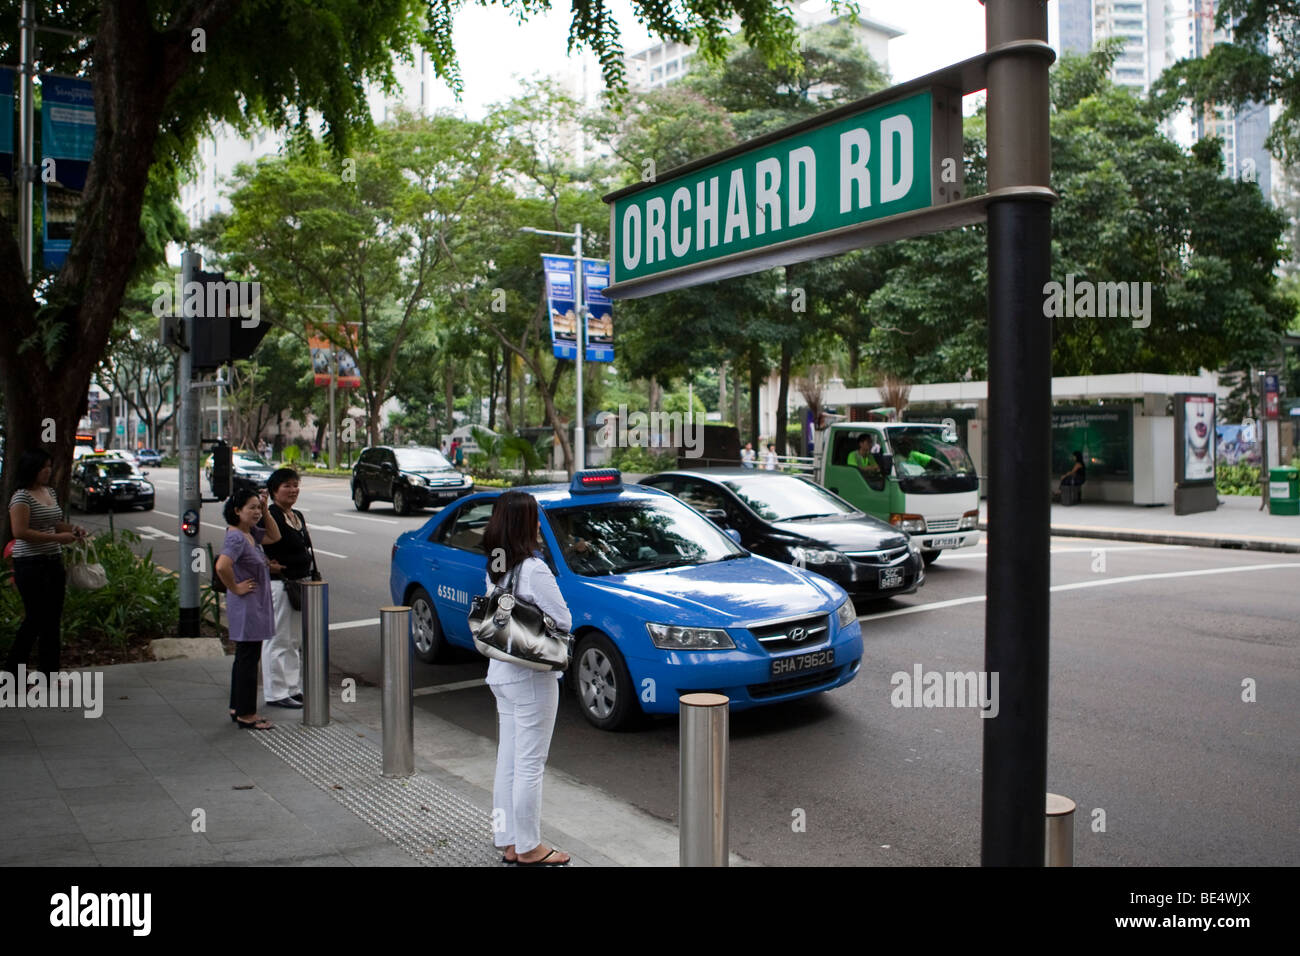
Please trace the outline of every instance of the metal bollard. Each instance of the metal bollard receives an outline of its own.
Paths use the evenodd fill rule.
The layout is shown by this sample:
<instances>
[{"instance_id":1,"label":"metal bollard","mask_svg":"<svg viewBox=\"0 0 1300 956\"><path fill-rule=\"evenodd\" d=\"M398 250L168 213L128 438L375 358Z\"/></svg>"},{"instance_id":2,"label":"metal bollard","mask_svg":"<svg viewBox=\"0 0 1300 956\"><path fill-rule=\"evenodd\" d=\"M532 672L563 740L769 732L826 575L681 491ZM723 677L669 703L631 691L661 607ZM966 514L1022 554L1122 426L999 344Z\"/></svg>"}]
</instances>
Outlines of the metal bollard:
<instances>
[{"instance_id":1,"label":"metal bollard","mask_svg":"<svg viewBox=\"0 0 1300 956\"><path fill-rule=\"evenodd\" d=\"M679 860L681 867L728 866L729 856L727 804L726 799L729 697L712 693L684 694L680 699Z\"/></svg>"},{"instance_id":2,"label":"metal bollard","mask_svg":"<svg viewBox=\"0 0 1300 956\"><path fill-rule=\"evenodd\" d=\"M329 678L329 613L328 584L324 582L303 581L301 585L301 605L303 693L302 726L323 727L330 723Z\"/></svg>"},{"instance_id":3,"label":"metal bollard","mask_svg":"<svg viewBox=\"0 0 1300 956\"><path fill-rule=\"evenodd\" d=\"M1045 867L1073 867L1073 861L1075 801L1063 796L1048 792L1046 802Z\"/></svg>"},{"instance_id":4,"label":"metal bollard","mask_svg":"<svg viewBox=\"0 0 1300 956\"><path fill-rule=\"evenodd\" d=\"M405 605L380 608L381 674L382 678L383 777L410 776L414 771L413 730L412 655L409 618L411 609Z\"/></svg>"}]
</instances>

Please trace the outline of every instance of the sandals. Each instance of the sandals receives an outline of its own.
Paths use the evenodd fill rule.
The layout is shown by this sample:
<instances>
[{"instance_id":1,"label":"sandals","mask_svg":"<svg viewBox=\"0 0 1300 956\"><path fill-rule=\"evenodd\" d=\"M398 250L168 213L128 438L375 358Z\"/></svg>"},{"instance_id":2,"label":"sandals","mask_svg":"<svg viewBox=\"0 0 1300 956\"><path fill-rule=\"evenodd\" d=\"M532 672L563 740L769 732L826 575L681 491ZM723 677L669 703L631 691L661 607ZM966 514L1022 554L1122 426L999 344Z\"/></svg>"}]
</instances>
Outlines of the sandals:
<instances>
[{"instance_id":1,"label":"sandals","mask_svg":"<svg viewBox=\"0 0 1300 956\"><path fill-rule=\"evenodd\" d=\"M246 721L235 716L234 719L236 723L241 729L262 731L273 730L274 726L270 721L265 718L259 717Z\"/></svg>"},{"instance_id":2,"label":"sandals","mask_svg":"<svg viewBox=\"0 0 1300 956\"><path fill-rule=\"evenodd\" d=\"M557 860L550 860L559 851L553 847L547 854L538 860L530 862L525 861L516 858L515 865L520 866L567 866L571 861L571 859Z\"/></svg>"}]
</instances>

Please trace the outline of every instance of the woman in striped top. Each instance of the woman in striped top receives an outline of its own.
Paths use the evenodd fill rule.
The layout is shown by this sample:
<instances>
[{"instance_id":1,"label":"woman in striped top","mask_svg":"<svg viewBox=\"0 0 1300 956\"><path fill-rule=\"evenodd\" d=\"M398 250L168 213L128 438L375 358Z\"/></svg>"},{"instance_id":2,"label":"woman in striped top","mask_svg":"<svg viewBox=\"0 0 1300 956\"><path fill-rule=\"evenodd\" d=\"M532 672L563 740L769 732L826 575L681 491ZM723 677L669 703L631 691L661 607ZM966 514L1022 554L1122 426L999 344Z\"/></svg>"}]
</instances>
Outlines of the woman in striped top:
<instances>
[{"instance_id":1,"label":"woman in striped top","mask_svg":"<svg viewBox=\"0 0 1300 956\"><path fill-rule=\"evenodd\" d=\"M52 467L50 454L41 448L23 453L17 468L17 487L9 506L10 525L16 541L13 551L14 580L23 601L25 615L4 664L4 670L16 674L17 665L26 663L33 644L38 646L39 669L48 676L59 670L61 617L65 592L65 576L61 545L71 544L87 536L87 529L65 522L54 491L49 485Z\"/></svg>"}]
</instances>

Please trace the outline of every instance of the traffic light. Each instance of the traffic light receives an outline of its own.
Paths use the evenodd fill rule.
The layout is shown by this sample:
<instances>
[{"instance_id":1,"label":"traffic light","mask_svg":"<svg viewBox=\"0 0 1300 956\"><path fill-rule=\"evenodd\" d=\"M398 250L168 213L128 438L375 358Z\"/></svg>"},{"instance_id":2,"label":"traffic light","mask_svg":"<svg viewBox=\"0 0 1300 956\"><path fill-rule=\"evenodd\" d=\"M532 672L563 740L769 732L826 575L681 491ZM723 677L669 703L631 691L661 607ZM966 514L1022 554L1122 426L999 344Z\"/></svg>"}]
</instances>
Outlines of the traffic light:
<instances>
[{"instance_id":1,"label":"traffic light","mask_svg":"<svg viewBox=\"0 0 1300 956\"><path fill-rule=\"evenodd\" d=\"M231 490L232 464L232 453L231 446L221 439L214 444L211 466L211 486L214 497L224 500L230 496Z\"/></svg>"},{"instance_id":2,"label":"traffic light","mask_svg":"<svg viewBox=\"0 0 1300 956\"><path fill-rule=\"evenodd\" d=\"M193 317L193 339L191 365L195 371L214 370L232 361L251 357L269 327L260 318L260 284L254 283L227 281L223 273L199 272L194 280L204 285L202 314ZM246 318L240 314L240 306L249 307L252 315ZM245 326L253 317L257 317L256 325Z\"/></svg>"}]
</instances>

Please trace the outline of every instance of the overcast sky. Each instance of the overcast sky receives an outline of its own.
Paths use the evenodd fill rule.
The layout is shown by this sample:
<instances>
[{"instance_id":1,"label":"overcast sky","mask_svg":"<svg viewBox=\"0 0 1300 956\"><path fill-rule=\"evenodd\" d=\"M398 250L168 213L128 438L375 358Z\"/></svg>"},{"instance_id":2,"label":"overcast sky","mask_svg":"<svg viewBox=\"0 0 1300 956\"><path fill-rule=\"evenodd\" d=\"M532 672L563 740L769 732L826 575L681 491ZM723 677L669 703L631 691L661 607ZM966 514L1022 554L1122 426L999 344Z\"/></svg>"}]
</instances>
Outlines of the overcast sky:
<instances>
[{"instance_id":1,"label":"overcast sky","mask_svg":"<svg viewBox=\"0 0 1300 956\"><path fill-rule=\"evenodd\" d=\"M520 26L499 6L467 6L456 18L454 36L464 83L463 101L457 107L448 91L437 97L434 105L450 107L474 117L481 116L486 106L509 98L516 90L516 78L553 73L566 69L566 43L571 11L557 3L557 8ZM977 0L859 0L860 11L905 32L889 44L889 65L894 82L901 82L981 52L984 48L984 6ZM610 0L622 30L624 51L634 53L655 41L633 17L627 0Z\"/></svg>"}]
</instances>

